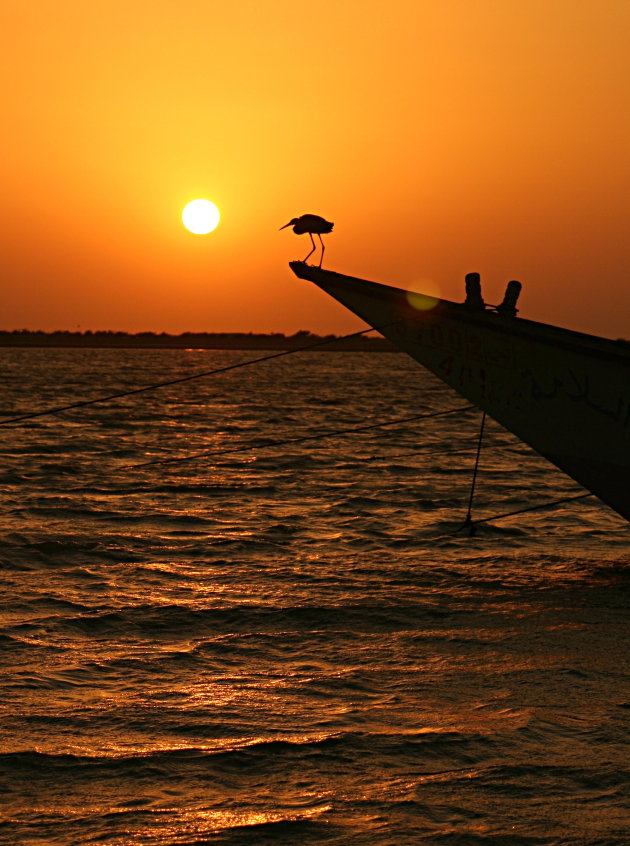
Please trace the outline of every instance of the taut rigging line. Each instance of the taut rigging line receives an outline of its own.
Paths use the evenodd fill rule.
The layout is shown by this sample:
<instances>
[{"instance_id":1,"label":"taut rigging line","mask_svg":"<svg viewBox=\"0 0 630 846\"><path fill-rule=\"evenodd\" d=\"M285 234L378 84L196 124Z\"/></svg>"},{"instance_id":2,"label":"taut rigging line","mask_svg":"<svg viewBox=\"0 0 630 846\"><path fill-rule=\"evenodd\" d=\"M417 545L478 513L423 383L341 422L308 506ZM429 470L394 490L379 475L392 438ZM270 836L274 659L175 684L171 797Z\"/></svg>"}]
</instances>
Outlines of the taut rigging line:
<instances>
[{"instance_id":1,"label":"taut rigging line","mask_svg":"<svg viewBox=\"0 0 630 846\"><path fill-rule=\"evenodd\" d=\"M379 331L399 321L395 321L380 327L372 327L342 336L329 338L299 347L281 351L242 362L206 371L196 373L170 380L99 397L89 400L84 400L35 412L20 415L0 421L0 426L18 423L28 420L109 401L185 382L226 372L250 365L267 361L295 353L312 349L335 342L361 336L372 331Z\"/></svg>"},{"instance_id":2,"label":"taut rigging line","mask_svg":"<svg viewBox=\"0 0 630 846\"><path fill-rule=\"evenodd\" d=\"M449 415L475 409L474 405L463 405L451 409L398 418L388 421L328 431L311 435L301 436L278 441L271 441L267 443L244 445L222 450L205 450L182 456L156 459L149 461L122 467L122 470L137 469L160 464L182 463L212 456L221 456L227 454L262 449L323 439L351 433L361 432L419 420Z\"/></svg>"}]
</instances>

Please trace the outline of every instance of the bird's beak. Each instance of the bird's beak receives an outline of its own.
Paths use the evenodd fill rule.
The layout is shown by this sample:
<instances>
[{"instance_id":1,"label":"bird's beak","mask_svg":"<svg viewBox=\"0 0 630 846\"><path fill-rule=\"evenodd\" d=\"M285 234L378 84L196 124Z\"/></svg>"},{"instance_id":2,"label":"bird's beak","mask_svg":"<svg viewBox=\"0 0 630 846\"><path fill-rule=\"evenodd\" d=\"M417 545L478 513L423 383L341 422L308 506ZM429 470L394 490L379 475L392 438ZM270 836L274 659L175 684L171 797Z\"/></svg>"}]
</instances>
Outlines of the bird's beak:
<instances>
[{"instance_id":1,"label":"bird's beak","mask_svg":"<svg viewBox=\"0 0 630 846\"><path fill-rule=\"evenodd\" d=\"M280 231L285 228L286 228L291 225L291 222L289 222L282 227L281 226L279 231Z\"/></svg>"}]
</instances>

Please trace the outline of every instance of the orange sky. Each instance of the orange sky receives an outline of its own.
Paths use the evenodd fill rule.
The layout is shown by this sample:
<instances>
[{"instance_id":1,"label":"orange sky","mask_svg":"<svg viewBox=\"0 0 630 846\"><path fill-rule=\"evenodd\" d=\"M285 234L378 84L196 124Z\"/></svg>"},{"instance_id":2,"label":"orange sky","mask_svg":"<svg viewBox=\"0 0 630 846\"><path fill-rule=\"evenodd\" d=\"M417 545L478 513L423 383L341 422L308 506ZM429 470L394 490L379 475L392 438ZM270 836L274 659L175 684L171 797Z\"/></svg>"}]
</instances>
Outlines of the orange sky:
<instances>
[{"instance_id":1,"label":"orange sky","mask_svg":"<svg viewBox=\"0 0 630 846\"><path fill-rule=\"evenodd\" d=\"M521 315L599 334L630 337L630 166L630 2L623 0L388 0L253 1L175 0L3 0L2 13L4 79L1 228L4 281L0 328L249 331L347 332L362 324L315 287L294 278L286 263L307 254L311 242L279 227L302 212L319 213L336 223L328 238L325 267L404 287L437 286L445 298L462 300L464 272L481 271L487 302L500 300L507 279L522 280ZM179 218L184 203L199 196L213 200L223 212L219 229L205 237L185 232Z\"/></svg>"}]
</instances>

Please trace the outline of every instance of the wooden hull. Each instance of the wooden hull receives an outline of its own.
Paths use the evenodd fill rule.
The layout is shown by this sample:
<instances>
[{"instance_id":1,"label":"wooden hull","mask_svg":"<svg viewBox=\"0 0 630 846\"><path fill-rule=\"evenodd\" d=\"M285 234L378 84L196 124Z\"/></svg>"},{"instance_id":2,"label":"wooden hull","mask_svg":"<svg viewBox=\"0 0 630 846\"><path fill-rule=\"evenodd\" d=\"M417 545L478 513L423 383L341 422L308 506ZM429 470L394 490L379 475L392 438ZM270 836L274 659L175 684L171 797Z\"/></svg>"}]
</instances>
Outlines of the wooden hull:
<instances>
[{"instance_id":1,"label":"wooden hull","mask_svg":"<svg viewBox=\"0 0 630 846\"><path fill-rule=\"evenodd\" d=\"M630 344L609 340L518 318L501 316L491 311L473 310L465 305L437 299L434 308L422 310L412 306L407 291L293 262L291 266L295 274L314 283L383 334L397 346L607 504L630 522Z\"/></svg>"}]
</instances>

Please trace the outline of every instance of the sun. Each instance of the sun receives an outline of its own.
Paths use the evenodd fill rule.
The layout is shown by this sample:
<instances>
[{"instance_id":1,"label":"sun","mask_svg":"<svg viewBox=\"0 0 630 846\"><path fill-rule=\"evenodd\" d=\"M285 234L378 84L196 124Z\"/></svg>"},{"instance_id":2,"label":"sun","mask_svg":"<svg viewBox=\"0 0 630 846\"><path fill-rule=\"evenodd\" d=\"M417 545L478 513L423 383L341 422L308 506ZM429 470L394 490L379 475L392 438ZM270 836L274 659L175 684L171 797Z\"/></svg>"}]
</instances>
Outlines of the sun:
<instances>
[{"instance_id":1,"label":"sun","mask_svg":"<svg viewBox=\"0 0 630 846\"><path fill-rule=\"evenodd\" d=\"M182 220L186 229L192 233L197 234L207 234L216 228L220 219L220 214L219 210L215 204L205 199L195 199L187 204L182 211Z\"/></svg>"}]
</instances>

